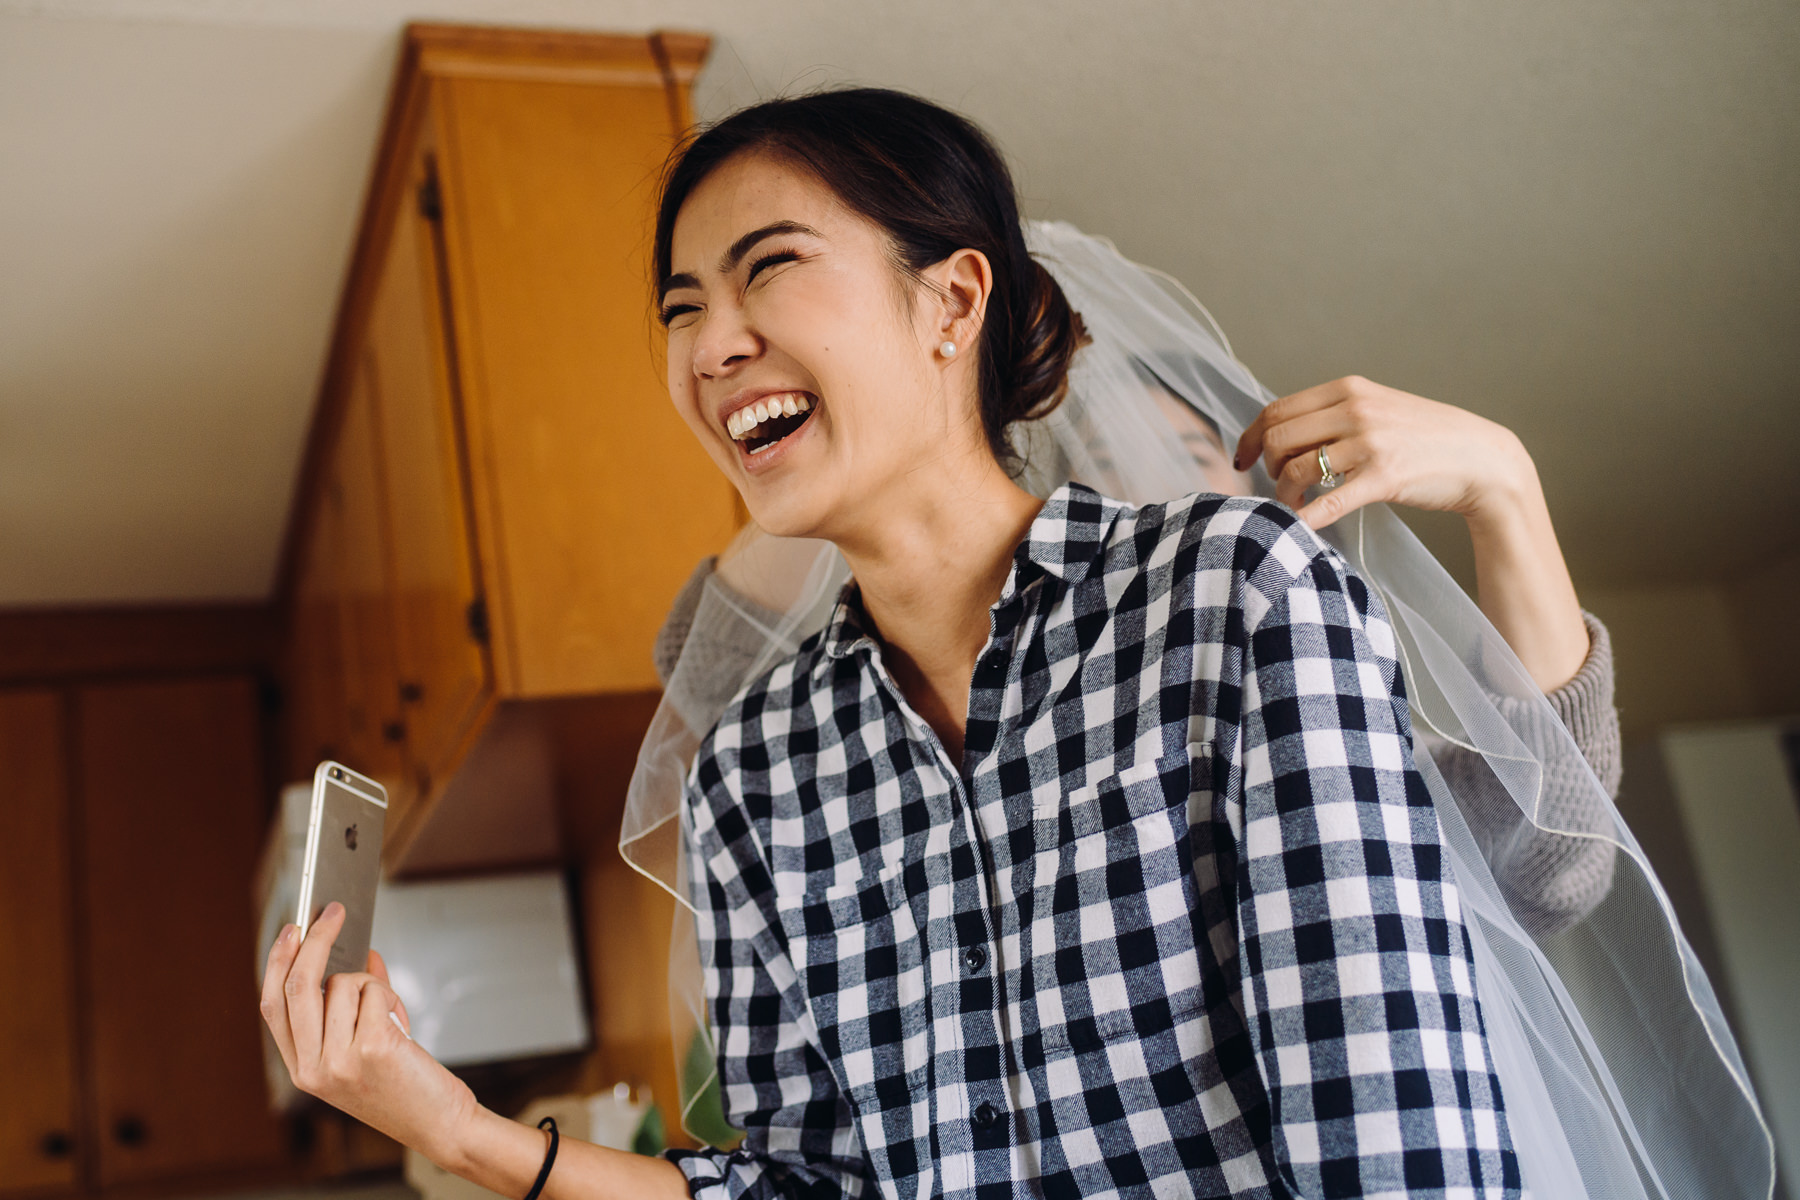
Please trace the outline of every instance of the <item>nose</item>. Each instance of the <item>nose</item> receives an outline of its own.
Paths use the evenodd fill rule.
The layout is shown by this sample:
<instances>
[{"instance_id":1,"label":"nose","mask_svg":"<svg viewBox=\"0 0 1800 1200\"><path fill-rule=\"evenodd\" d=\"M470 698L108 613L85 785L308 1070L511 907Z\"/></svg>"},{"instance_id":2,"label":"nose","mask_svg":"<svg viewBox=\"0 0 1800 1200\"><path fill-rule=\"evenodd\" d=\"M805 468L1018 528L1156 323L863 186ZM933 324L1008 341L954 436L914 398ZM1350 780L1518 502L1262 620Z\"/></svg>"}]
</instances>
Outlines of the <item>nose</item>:
<instances>
[{"instance_id":1,"label":"nose","mask_svg":"<svg viewBox=\"0 0 1800 1200\"><path fill-rule=\"evenodd\" d=\"M728 375L759 355L763 346L760 339L744 319L742 311L735 306L717 306L706 312L693 343L692 368L696 377L715 378Z\"/></svg>"}]
</instances>

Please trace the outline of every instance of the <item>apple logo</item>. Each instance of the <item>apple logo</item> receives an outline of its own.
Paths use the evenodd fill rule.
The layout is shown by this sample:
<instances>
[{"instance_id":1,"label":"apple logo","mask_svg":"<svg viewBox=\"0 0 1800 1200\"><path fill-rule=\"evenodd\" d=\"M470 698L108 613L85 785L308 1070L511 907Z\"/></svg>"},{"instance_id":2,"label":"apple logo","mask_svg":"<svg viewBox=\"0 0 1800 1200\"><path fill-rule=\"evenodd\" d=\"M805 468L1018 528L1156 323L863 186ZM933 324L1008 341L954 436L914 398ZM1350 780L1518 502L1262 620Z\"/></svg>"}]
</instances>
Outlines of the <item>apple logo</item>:
<instances>
[{"instance_id":1,"label":"apple logo","mask_svg":"<svg viewBox=\"0 0 1800 1200\"><path fill-rule=\"evenodd\" d=\"M346 828L344 835L346 847L353 851L357 848L357 826L354 824Z\"/></svg>"}]
</instances>

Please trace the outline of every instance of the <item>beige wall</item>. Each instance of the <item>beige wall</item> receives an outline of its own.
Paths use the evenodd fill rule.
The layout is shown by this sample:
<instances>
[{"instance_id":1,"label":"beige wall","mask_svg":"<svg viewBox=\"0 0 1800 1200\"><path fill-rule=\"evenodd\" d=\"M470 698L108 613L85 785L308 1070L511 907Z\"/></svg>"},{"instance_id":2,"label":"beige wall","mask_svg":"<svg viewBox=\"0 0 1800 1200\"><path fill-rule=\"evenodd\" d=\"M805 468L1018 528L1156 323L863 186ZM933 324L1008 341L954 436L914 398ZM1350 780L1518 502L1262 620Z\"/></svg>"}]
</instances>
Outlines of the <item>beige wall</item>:
<instances>
[{"instance_id":1,"label":"beige wall","mask_svg":"<svg viewBox=\"0 0 1800 1200\"><path fill-rule=\"evenodd\" d=\"M1800 554L1794 554L1735 580L1724 590L1736 638L1745 651L1744 661L1751 700L1761 715L1800 715Z\"/></svg>"},{"instance_id":2,"label":"beige wall","mask_svg":"<svg viewBox=\"0 0 1800 1200\"><path fill-rule=\"evenodd\" d=\"M1618 681L1617 701L1626 739L1647 735L1672 724L1800 713L1800 573L1800 553L1751 573L1710 582L1625 588L1582 588L1582 603L1607 623L1613 637Z\"/></svg>"},{"instance_id":3,"label":"beige wall","mask_svg":"<svg viewBox=\"0 0 1800 1200\"><path fill-rule=\"evenodd\" d=\"M1792 553L1754 571L1705 583L1626 588L1581 588L1581 601L1607 623L1614 639L1618 703L1624 735L1624 775L1618 806L1661 879L1686 933L1739 1036L1754 1033L1752 1017L1763 993L1744 994L1744 982L1727 969L1726 944L1757 942L1759 928L1740 928L1742 916L1716 908L1703 881L1692 823L1683 819L1667 751L1671 742L1717 735L1726 722L1800 716L1800 556ZM1779 781L1758 793L1742 787L1725 772L1717 772L1709 814L1723 823L1775 831L1778 822L1744 811L1751 802L1780 792ZM1785 1076L1753 1062L1767 1104L1772 1090L1786 1087ZM1753 955L1792 974L1791 958L1758 951ZM1792 1183L1783 1180L1776 1196L1796 1197ZM1713 855L1712 875L1731 874ZM1785 1090L1779 1099L1792 1111L1792 1098Z\"/></svg>"}]
</instances>

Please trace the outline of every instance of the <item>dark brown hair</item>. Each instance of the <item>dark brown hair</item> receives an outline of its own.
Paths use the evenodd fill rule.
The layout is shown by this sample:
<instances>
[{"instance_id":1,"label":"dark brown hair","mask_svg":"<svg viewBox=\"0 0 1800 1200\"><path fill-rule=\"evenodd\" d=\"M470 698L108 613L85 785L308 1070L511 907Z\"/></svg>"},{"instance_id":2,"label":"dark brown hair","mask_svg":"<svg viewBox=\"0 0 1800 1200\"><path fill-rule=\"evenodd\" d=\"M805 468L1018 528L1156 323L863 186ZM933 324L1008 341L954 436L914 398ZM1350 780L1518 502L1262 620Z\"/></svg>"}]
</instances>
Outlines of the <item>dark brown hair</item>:
<instances>
[{"instance_id":1,"label":"dark brown hair","mask_svg":"<svg viewBox=\"0 0 1800 1200\"><path fill-rule=\"evenodd\" d=\"M816 176L848 207L885 230L896 267L916 281L923 269L964 248L979 250L989 261L995 278L977 347L980 411L990 446L1000 463L1012 467L1018 459L1005 434L1011 422L1049 413L1065 394L1069 362L1086 334L1056 281L1026 250L1011 173L991 140L970 120L917 97L887 89L857 88L827 91L752 105L698 132L676 150L665 173L658 209L653 256L657 283L671 276L671 239L676 218L689 195L710 174L736 155L758 151L777 154Z\"/></svg>"}]
</instances>

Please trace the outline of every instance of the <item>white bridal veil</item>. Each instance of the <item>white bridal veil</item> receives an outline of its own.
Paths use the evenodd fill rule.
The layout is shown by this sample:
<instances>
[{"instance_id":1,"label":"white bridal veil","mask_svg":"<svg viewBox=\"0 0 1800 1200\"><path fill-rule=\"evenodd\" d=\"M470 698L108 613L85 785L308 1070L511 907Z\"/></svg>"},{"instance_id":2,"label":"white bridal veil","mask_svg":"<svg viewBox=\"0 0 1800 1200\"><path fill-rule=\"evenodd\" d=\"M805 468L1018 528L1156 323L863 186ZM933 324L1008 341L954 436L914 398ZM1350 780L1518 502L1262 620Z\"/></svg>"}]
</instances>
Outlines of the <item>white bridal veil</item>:
<instances>
[{"instance_id":1,"label":"white bridal veil","mask_svg":"<svg viewBox=\"0 0 1800 1200\"><path fill-rule=\"evenodd\" d=\"M1528 1193L1554 1200L1709 1197L1765 1200L1773 1194L1774 1148L1720 1007L1646 858L1574 741L1506 643L1426 549L1386 506L1372 506L1343 520L1323 534L1380 593L1397 632L1415 729L1415 757L1436 805L1475 954L1478 992ZM1047 417L1012 430L1027 463L1024 483L1041 496L1071 477L1122 500L1142 505L1210 488L1155 392L1172 393L1214 423L1228 447L1272 396L1237 359L1203 307L1172 279L1124 259L1110 244L1062 223L1030 223L1026 239L1082 317L1093 340L1076 354L1067 399ZM716 1063L705 1015L687 884L681 793L694 753L732 695L822 627L848 574L840 555L825 543L788 543L765 581L783 612L744 602L709 580L632 778L621 836L624 857L678 898L670 981L684 1120L695 1135L715 1143L731 1135L716 1119ZM1572 927L1545 936L1513 881L1547 849L1610 850L1613 881L1605 900ZM1274 486L1258 466L1254 486L1271 497Z\"/></svg>"}]
</instances>

